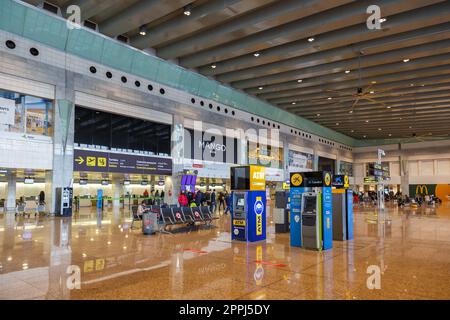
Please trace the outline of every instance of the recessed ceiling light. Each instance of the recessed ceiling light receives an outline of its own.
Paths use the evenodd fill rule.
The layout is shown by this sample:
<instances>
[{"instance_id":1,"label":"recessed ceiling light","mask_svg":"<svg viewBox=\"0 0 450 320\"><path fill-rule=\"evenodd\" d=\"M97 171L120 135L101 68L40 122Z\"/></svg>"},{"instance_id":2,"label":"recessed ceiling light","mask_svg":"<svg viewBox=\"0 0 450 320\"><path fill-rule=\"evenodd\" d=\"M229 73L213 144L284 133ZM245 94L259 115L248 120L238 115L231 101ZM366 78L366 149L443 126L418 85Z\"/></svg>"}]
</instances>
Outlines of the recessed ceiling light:
<instances>
[{"instance_id":1,"label":"recessed ceiling light","mask_svg":"<svg viewBox=\"0 0 450 320\"><path fill-rule=\"evenodd\" d=\"M415 85L412 83L409 85L412 87Z\"/></svg>"},{"instance_id":2,"label":"recessed ceiling light","mask_svg":"<svg viewBox=\"0 0 450 320\"><path fill-rule=\"evenodd\" d=\"M212 64L211 67L211 68L215 69L217 67L216 64Z\"/></svg>"},{"instance_id":3,"label":"recessed ceiling light","mask_svg":"<svg viewBox=\"0 0 450 320\"><path fill-rule=\"evenodd\" d=\"M304 81L302 79L298 79L297 82L300 83Z\"/></svg>"},{"instance_id":4,"label":"recessed ceiling light","mask_svg":"<svg viewBox=\"0 0 450 320\"><path fill-rule=\"evenodd\" d=\"M404 61L402 62L406 63L410 61L410 59L408 58L406 58L402 60Z\"/></svg>"},{"instance_id":5,"label":"recessed ceiling light","mask_svg":"<svg viewBox=\"0 0 450 320\"><path fill-rule=\"evenodd\" d=\"M351 72L350 70L345 70L346 75L347 74Z\"/></svg>"},{"instance_id":6,"label":"recessed ceiling light","mask_svg":"<svg viewBox=\"0 0 450 320\"><path fill-rule=\"evenodd\" d=\"M372 84L376 84L378 82L376 81L371 81Z\"/></svg>"},{"instance_id":7,"label":"recessed ceiling light","mask_svg":"<svg viewBox=\"0 0 450 320\"><path fill-rule=\"evenodd\" d=\"M355 130L351 130L352 134L354 131Z\"/></svg>"},{"instance_id":8,"label":"recessed ceiling light","mask_svg":"<svg viewBox=\"0 0 450 320\"><path fill-rule=\"evenodd\" d=\"M330 100L333 98L331 97L326 98L329 100Z\"/></svg>"},{"instance_id":9,"label":"recessed ceiling light","mask_svg":"<svg viewBox=\"0 0 450 320\"><path fill-rule=\"evenodd\" d=\"M382 23L386 22L387 20L387 18L380 18L379 22Z\"/></svg>"},{"instance_id":10,"label":"recessed ceiling light","mask_svg":"<svg viewBox=\"0 0 450 320\"><path fill-rule=\"evenodd\" d=\"M424 87L425 85L426 84L422 84L421 87Z\"/></svg>"},{"instance_id":11,"label":"recessed ceiling light","mask_svg":"<svg viewBox=\"0 0 450 320\"><path fill-rule=\"evenodd\" d=\"M390 138L392 135L393 134L389 134Z\"/></svg>"},{"instance_id":12,"label":"recessed ceiling light","mask_svg":"<svg viewBox=\"0 0 450 320\"><path fill-rule=\"evenodd\" d=\"M378 131L381 131L383 129L379 128L378 127Z\"/></svg>"},{"instance_id":13,"label":"recessed ceiling light","mask_svg":"<svg viewBox=\"0 0 450 320\"><path fill-rule=\"evenodd\" d=\"M292 102L292 105L295 105L296 103L297 102Z\"/></svg>"},{"instance_id":14,"label":"recessed ceiling light","mask_svg":"<svg viewBox=\"0 0 450 320\"><path fill-rule=\"evenodd\" d=\"M369 123L369 120L365 120L366 123Z\"/></svg>"},{"instance_id":15,"label":"recessed ceiling light","mask_svg":"<svg viewBox=\"0 0 450 320\"><path fill-rule=\"evenodd\" d=\"M399 119L400 120L402 120L401 116Z\"/></svg>"},{"instance_id":16,"label":"recessed ceiling light","mask_svg":"<svg viewBox=\"0 0 450 320\"><path fill-rule=\"evenodd\" d=\"M256 57L259 57L260 55L260 53L259 52L255 52L253 55Z\"/></svg>"},{"instance_id":17,"label":"recessed ceiling light","mask_svg":"<svg viewBox=\"0 0 450 320\"><path fill-rule=\"evenodd\" d=\"M257 88L260 90L261 90L264 88L262 87Z\"/></svg>"},{"instance_id":18,"label":"recessed ceiling light","mask_svg":"<svg viewBox=\"0 0 450 320\"><path fill-rule=\"evenodd\" d=\"M368 136L364 135L363 138L366 138Z\"/></svg>"},{"instance_id":19,"label":"recessed ceiling light","mask_svg":"<svg viewBox=\"0 0 450 320\"><path fill-rule=\"evenodd\" d=\"M353 110L350 110L349 113L352 114L353 112Z\"/></svg>"},{"instance_id":20,"label":"recessed ceiling light","mask_svg":"<svg viewBox=\"0 0 450 320\"><path fill-rule=\"evenodd\" d=\"M183 10L184 15L189 16L191 15L191 12L192 6L193 5L189 4L185 6Z\"/></svg>"},{"instance_id":21,"label":"recessed ceiling light","mask_svg":"<svg viewBox=\"0 0 450 320\"><path fill-rule=\"evenodd\" d=\"M337 126L339 126L339 123L336 123Z\"/></svg>"},{"instance_id":22,"label":"recessed ceiling light","mask_svg":"<svg viewBox=\"0 0 450 320\"><path fill-rule=\"evenodd\" d=\"M372 90L371 92L370 90L370 94L374 94L376 92Z\"/></svg>"},{"instance_id":23,"label":"recessed ceiling light","mask_svg":"<svg viewBox=\"0 0 450 320\"><path fill-rule=\"evenodd\" d=\"M318 112L317 117L320 117L321 114L319 113Z\"/></svg>"},{"instance_id":24,"label":"recessed ceiling light","mask_svg":"<svg viewBox=\"0 0 450 320\"><path fill-rule=\"evenodd\" d=\"M391 109L391 106L387 106L387 109Z\"/></svg>"},{"instance_id":25,"label":"recessed ceiling light","mask_svg":"<svg viewBox=\"0 0 450 320\"><path fill-rule=\"evenodd\" d=\"M145 26L141 26L139 29L139 33L141 36L145 36L146 34L146 30Z\"/></svg>"},{"instance_id":26,"label":"recessed ceiling light","mask_svg":"<svg viewBox=\"0 0 450 320\"><path fill-rule=\"evenodd\" d=\"M309 40L307 41L311 42L315 41L315 38L313 37L311 37L307 39Z\"/></svg>"},{"instance_id":27,"label":"recessed ceiling light","mask_svg":"<svg viewBox=\"0 0 450 320\"><path fill-rule=\"evenodd\" d=\"M409 129L412 129L412 126L409 126Z\"/></svg>"}]
</instances>

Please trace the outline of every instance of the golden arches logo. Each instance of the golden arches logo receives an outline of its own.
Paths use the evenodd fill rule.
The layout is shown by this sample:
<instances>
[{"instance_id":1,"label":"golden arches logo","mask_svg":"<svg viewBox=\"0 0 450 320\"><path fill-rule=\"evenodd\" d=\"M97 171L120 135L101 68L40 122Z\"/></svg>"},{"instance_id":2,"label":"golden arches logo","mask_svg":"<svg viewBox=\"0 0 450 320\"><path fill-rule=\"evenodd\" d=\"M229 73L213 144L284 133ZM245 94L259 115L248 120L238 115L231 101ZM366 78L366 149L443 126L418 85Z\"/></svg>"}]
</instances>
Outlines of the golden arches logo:
<instances>
[{"instance_id":1,"label":"golden arches logo","mask_svg":"<svg viewBox=\"0 0 450 320\"><path fill-rule=\"evenodd\" d=\"M326 173L325 176L324 181L325 179L325 184L326 186L330 186L331 182L331 175L328 173Z\"/></svg>"},{"instance_id":2,"label":"golden arches logo","mask_svg":"<svg viewBox=\"0 0 450 320\"><path fill-rule=\"evenodd\" d=\"M297 187L301 185L303 181L302 175L298 173L296 173L291 176L291 185Z\"/></svg>"},{"instance_id":3,"label":"golden arches logo","mask_svg":"<svg viewBox=\"0 0 450 320\"><path fill-rule=\"evenodd\" d=\"M346 174L344 177L344 184L347 185L349 184L349 178Z\"/></svg>"},{"instance_id":4,"label":"golden arches logo","mask_svg":"<svg viewBox=\"0 0 450 320\"><path fill-rule=\"evenodd\" d=\"M428 195L428 189L426 185L418 185L416 188L416 194L423 194Z\"/></svg>"}]
</instances>

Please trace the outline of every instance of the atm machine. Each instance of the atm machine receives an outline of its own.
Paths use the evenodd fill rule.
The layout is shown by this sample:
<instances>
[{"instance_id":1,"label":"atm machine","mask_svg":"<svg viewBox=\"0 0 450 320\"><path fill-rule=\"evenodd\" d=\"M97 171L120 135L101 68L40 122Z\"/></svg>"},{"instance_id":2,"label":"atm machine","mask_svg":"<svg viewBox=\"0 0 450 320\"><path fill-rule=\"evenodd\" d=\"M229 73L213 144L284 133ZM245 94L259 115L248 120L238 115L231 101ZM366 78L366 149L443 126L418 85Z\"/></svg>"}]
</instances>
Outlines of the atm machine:
<instances>
[{"instance_id":1,"label":"atm machine","mask_svg":"<svg viewBox=\"0 0 450 320\"><path fill-rule=\"evenodd\" d=\"M349 179L347 175L337 175L333 177L333 205L333 240L339 240L341 241L353 239L353 191L349 187Z\"/></svg>"},{"instance_id":2,"label":"atm machine","mask_svg":"<svg viewBox=\"0 0 450 320\"><path fill-rule=\"evenodd\" d=\"M73 193L73 188L71 187L57 187L55 190L56 201L55 208L55 215L57 216L61 216L68 217L72 216Z\"/></svg>"},{"instance_id":3,"label":"atm machine","mask_svg":"<svg viewBox=\"0 0 450 320\"><path fill-rule=\"evenodd\" d=\"M320 250L322 247L322 243L321 208L321 194L314 192L307 192L302 194L301 208L302 222L302 230L301 234L302 238L302 247L309 249Z\"/></svg>"},{"instance_id":4,"label":"atm machine","mask_svg":"<svg viewBox=\"0 0 450 320\"><path fill-rule=\"evenodd\" d=\"M332 226L332 210L331 173L327 172L295 172L291 174L291 205L290 207L291 211L290 234L291 246L295 246L315 250L326 250L332 248L333 231Z\"/></svg>"},{"instance_id":5,"label":"atm machine","mask_svg":"<svg viewBox=\"0 0 450 320\"><path fill-rule=\"evenodd\" d=\"M231 222L231 230L232 240L251 242L266 240L266 203L265 180L265 168L258 166L240 166L231 168L231 187L232 191Z\"/></svg>"}]
</instances>

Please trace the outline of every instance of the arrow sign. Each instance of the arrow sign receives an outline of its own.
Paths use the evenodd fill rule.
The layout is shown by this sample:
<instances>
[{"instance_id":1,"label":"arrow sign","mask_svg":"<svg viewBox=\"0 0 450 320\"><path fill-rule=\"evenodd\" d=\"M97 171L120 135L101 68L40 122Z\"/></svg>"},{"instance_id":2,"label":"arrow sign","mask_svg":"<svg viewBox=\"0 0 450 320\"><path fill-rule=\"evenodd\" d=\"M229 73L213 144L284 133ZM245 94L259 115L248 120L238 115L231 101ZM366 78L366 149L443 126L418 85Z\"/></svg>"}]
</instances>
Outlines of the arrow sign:
<instances>
[{"instance_id":1,"label":"arrow sign","mask_svg":"<svg viewBox=\"0 0 450 320\"><path fill-rule=\"evenodd\" d=\"M76 159L75 160L80 166L83 162L84 164L84 159L80 156Z\"/></svg>"}]
</instances>

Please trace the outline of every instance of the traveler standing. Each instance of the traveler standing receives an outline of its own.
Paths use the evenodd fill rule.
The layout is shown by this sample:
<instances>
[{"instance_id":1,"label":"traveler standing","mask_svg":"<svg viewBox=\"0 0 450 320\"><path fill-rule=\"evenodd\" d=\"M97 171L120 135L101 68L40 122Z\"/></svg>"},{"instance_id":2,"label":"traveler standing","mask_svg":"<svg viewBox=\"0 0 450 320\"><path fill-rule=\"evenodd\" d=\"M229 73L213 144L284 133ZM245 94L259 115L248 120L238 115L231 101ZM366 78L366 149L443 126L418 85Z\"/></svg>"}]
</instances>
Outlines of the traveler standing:
<instances>
[{"instance_id":1,"label":"traveler standing","mask_svg":"<svg viewBox=\"0 0 450 320\"><path fill-rule=\"evenodd\" d=\"M213 188L211 195L211 212L214 213L216 208L216 194L214 189Z\"/></svg>"},{"instance_id":2,"label":"traveler standing","mask_svg":"<svg viewBox=\"0 0 450 320\"><path fill-rule=\"evenodd\" d=\"M44 191L40 191L39 196L39 205L45 205L45 195Z\"/></svg>"},{"instance_id":3,"label":"traveler standing","mask_svg":"<svg viewBox=\"0 0 450 320\"><path fill-rule=\"evenodd\" d=\"M182 191L179 196L178 198L178 202L180 206L180 207L184 207L188 205L188 199L185 193L185 191Z\"/></svg>"}]
</instances>

